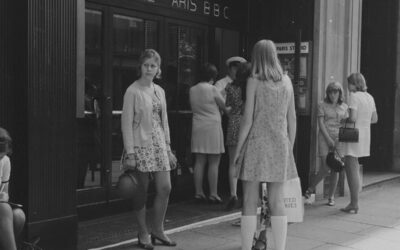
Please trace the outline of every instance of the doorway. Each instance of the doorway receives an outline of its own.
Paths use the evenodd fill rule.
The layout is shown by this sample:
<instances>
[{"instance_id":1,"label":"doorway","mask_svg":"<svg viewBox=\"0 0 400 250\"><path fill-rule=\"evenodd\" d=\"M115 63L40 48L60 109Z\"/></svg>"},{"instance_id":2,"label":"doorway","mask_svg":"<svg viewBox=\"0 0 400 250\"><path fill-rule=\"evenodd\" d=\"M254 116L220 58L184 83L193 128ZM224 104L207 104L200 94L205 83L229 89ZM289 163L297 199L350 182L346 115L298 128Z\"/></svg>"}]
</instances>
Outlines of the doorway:
<instances>
[{"instance_id":1,"label":"doorway","mask_svg":"<svg viewBox=\"0 0 400 250\"><path fill-rule=\"evenodd\" d=\"M135 11L90 3L86 3L85 15L85 109L83 118L77 118L78 130L77 146L78 150L77 160L78 170L77 195L78 214L82 217L97 217L93 214L112 213L121 210L121 206L112 206L121 201L116 193L115 185L121 172L120 167L120 159L123 148L122 136L120 122L122 110L123 96L128 86L138 78L139 60L142 51L147 48L153 48L160 52L162 59L162 79L155 82L165 89L168 108L172 147L176 154L181 167L171 173L173 186L179 186L185 188L174 188L170 198L182 197L182 192L192 189L192 177L190 168L192 164L190 148L191 122L191 114L188 98L189 88L197 83L197 73L201 64L207 60L207 42L208 27L154 15L149 15Z\"/></svg>"}]
</instances>

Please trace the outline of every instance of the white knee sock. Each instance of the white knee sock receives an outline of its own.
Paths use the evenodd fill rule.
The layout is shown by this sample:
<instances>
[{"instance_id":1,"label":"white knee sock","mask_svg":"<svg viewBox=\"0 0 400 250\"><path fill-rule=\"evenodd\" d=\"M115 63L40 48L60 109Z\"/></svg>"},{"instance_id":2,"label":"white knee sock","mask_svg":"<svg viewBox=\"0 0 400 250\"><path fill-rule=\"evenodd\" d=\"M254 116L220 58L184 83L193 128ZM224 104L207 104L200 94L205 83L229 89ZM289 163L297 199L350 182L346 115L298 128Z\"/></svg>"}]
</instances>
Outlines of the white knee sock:
<instances>
[{"instance_id":1,"label":"white knee sock","mask_svg":"<svg viewBox=\"0 0 400 250\"><path fill-rule=\"evenodd\" d=\"M241 232L242 250L251 250L254 236L256 230L257 222L257 218L254 214L250 216L242 216L241 219Z\"/></svg>"},{"instance_id":2,"label":"white knee sock","mask_svg":"<svg viewBox=\"0 0 400 250\"><path fill-rule=\"evenodd\" d=\"M285 250L287 233L287 216L271 216L271 223L272 235L274 239L275 246L275 250Z\"/></svg>"}]
</instances>

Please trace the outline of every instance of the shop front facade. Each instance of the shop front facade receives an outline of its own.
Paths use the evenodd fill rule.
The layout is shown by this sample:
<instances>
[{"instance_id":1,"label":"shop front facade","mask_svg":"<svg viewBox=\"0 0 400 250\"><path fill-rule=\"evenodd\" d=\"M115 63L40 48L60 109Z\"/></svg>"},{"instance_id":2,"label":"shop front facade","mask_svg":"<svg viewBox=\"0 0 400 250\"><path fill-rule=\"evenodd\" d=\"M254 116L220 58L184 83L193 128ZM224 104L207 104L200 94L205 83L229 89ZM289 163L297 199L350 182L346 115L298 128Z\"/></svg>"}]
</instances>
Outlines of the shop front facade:
<instances>
[{"instance_id":1,"label":"shop front facade","mask_svg":"<svg viewBox=\"0 0 400 250\"><path fill-rule=\"evenodd\" d=\"M203 62L216 63L222 78L225 73L225 59L237 55L250 59L251 48L258 39L270 38L292 52L282 57L293 79L298 117L298 130L295 151L296 161L303 188L307 186L309 175L317 168L316 107L323 97L326 84L334 79L343 82L349 73L360 69L360 53L361 1L332 1L286 0L282 1L200 0L64 0L59 2L32 0L15 3L8 1L0 3L1 32L0 45L2 75L0 85L0 126L7 128L14 138L13 171L13 198L24 205L28 216L26 238L41 236L42 244L50 249L74 249L77 244L77 228L79 221L100 217L130 210L130 204L117 196L115 186L120 170L119 162L122 151L120 121L123 93L136 78L140 53L147 48L155 48L162 57L162 77L158 82L166 91L167 102L173 149L181 167L171 173L173 189L170 202L191 199L193 195L192 156L190 152L191 114L188 102L188 89L196 83L198 69ZM227 160L221 162L221 190L227 187ZM308 45L303 52L303 43Z\"/></svg>"}]
</instances>

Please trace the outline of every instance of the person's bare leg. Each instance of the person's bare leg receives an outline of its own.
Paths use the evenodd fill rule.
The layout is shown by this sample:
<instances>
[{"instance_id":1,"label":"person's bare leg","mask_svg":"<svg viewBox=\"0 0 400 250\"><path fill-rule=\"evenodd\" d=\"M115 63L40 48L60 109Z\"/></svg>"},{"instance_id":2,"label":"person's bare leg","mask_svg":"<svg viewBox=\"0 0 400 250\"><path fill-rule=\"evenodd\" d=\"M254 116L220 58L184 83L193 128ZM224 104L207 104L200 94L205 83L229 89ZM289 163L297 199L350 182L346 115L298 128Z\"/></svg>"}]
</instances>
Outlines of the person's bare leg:
<instances>
[{"instance_id":1,"label":"person's bare leg","mask_svg":"<svg viewBox=\"0 0 400 250\"><path fill-rule=\"evenodd\" d=\"M256 181L242 181L243 193L243 204L241 222L241 238L242 250L250 250L252 246L253 238L256 231L257 221L257 206L259 195L259 189L260 183Z\"/></svg>"},{"instance_id":2,"label":"person's bare leg","mask_svg":"<svg viewBox=\"0 0 400 250\"><path fill-rule=\"evenodd\" d=\"M287 233L287 217L285 213L284 207L284 203L283 199L284 197L283 190L283 186L284 182L272 182L268 184L268 196L270 200L271 218L271 229L275 244L275 250L285 250Z\"/></svg>"},{"instance_id":3,"label":"person's bare leg","mask_svg":"<svg viewBox=\"0 0 400 250\"><path fill-rule=\"evenodd\" d=\"M171 189L170 172L168 171L164 171L160 172L154 172L155 181L156 195L154 200L153 211L153 223L152 234L160 238L165 240L170 241L168 237L165 235L164 228L164 221Z\"/></svg>"},{"instance_id":4,"label":"person's bare leg","mask_svg":"<svg viewBox=\"0 0 400 250\"><path fill-rule=\"evenodd\" d=\"M349 208L353 208L357 210L358 210L358 196L360 187L360 183L359 168L358 158L350 156L345 156L345 167L350 194L350 204L346 207Z\"/></svg>"},{"instance_id":5,"label":"person's bare leg","mask_svg":"<svg viewBox=\"0 0 400 250\"><path fill-rule=\"evenodd\" d=\"M194 175L195 193L195 195L203 195L204 197L203 183L203 179L205 166L207 161L207 157L206 154L195 153Z\"/></svg>"},{"instance_id":6,"label":"person's bare leg","mask_svg":"<svg viewBox=\"0 0 400 250\"><path fill-rule=\"evenodd\" d=\"M339 177L339 173L335 172L336 171L331 171L329 179L330 184L329 189L329 200L330 198L333 202L334 199L337 186Z\"/></svg>"},{"instance_id":7,"label":"person's bare leg","mask_svg":"<svg viewBox=\"0 0 400 250\"><path fill-rule=\"evenodd\" d=\"M138 236L141 243L146 244L150 243L150 239L146 221L146 201L147 193L149 182L149 173L137 172L137 176L141 186L143 189L144 197L140 197L145 199L144 200L144 206L134 211L135 217L137 221L139 227ZM134 198L133 202L136 202ZM134 207L138 205L134 204ZM136 200L137 203L139 201L137 200Z\"/></svg>"},{"instance_id":8,"label":"person's bare leg","mask_svg":"<svg viewBox=\"0 0 400 250\"><path fill-rule=\"evenodd\" d=\"M234 158L236 150L236 146L228 146L229 162L229 182L230 192L230 196L233 197L237 196L237 185L236 170L234 162Z\"/></svg>"},{"instance_id":9,"label":"person's bare leg","mask_svg":"<svg viewBox=\"0 0 400 250\"><path fill-rule=\"evenodd\" d=\"M325 162L326 156L322 156L324 157L320 157L320 162L321 162L319 171L318 172L316 176L314 176L313 181L312 179L310 186L309 184L309 189L311 192L315 192L315 189L318 184L329 174L329 169Z\"/></svg>"},{"instance_id":10,"label":"person's bare leg","mask_svg":"<svg viewBox=\"0 0 400 250\"><path fill-rule=\"evenodd\" d=\"M12 210L9 204L5 203L0 203L0 235L0 249L15 250L17 249L14 235L13 214Z\"/></svg>"},{"instance_id":11,"label":"person's bare leg","mask_svg":"<svg viewBox=\"0 0 400 250\"><path fill-rule=\"evenodd\" d=\"M210 192L210 196L219 197L218 194L218 177L220 158L221 154L209 154L208 157L208 177Z\"/></svg>"},{"instance_id":12,"label":"person's bare leg","mask_svg":"<svg viewBox=\"0 0 400 250\"><path fill-rule=\"evenodd\" d=\"M13 214L14 235L15 240L17 244L21 240L20 238L20 234L22 231L24 227L26 219L25 214L22 209L18 208L12 210Z\"/></svg>"}]
</instances>

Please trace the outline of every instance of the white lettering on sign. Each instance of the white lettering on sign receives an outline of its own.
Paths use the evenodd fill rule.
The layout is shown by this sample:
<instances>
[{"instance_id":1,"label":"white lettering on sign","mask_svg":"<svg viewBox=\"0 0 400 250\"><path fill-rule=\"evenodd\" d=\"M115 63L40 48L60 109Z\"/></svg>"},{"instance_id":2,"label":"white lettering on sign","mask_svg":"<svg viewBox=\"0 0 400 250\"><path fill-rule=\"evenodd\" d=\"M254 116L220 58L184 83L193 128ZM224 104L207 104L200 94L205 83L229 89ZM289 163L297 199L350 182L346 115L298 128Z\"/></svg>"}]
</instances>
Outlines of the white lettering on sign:
<instances>
[{"instance_id":1,"label":"white lettering on sign","mask_svg":"<svg viewBox=\"0 0 400 250\"><path fill-rule=\"evenodd\" d=\"M205 15L209 15L210 13L210 7L211 9L210 4L208 1L204 1L204 6L203 10L204 8L203 12Z\"/></svg>"},{"instance_id":2,"label":"white lettering on sign","mask_svg":"<svg viewBox=\"0 0 400 250\"><path fill-rule=\"evenodd\" d=\"M214 4L214 15L215 17L219 17L220 13L219 9L219 5L215 3Z\"/></svg>"},{"instance_id":3,"label":"white lettering on sign","mask_svg":"<svg viewBox=\"0 0 400 250\"><path fill-rule=\"evenodd\" d=\"M228 13L229 7L227 6L223 6L217 3L213 3L212 1L208 0L206 0L202 1L203 2L203 6L201 9L201 4L201 0L172 0L171 3L171 7L181 9L192 12L197 12L201 10L203 15L212 16L216 18L220 18L221 17L225 19L230 19ZM198 5L198 1L200 1L200 8L198 8L199 4Z\"/></svg>"},{"instance_id":4,"label":"white lettering on sign","mask_svg":"<svg viewBox=\"0 0 400 250\"><path fill-rule=\"evenodd\" d=\"M276 43L276 47L278 55L279 54L294 54L295 52L295 43ZM302 42L300 46L300 53L309 53L309 43L307 42Z\"/></svg>"},{"instance_id":5,"label":"white lettering on sign","mask_svg":"<svg viewBox=\"0 0 400 250\"><path fill-rule=\"evenodd\" d=\"M196 12L197 10L197 5L195 1L196 0L172 0L171 6L175 8L179 8L187 10L192 12Z\"/></svg>"},{"instance_id":6,"label":"white lettering on sign","mask_svg":"<svg viewBox=\"0 0 400 250\"><path fill-rule=\"evenodd\" d=\"M225 19L229 19L227 12L229 8L226 6L225 6L223 10L223 14Z\"/></svg>"}]
</instances>

